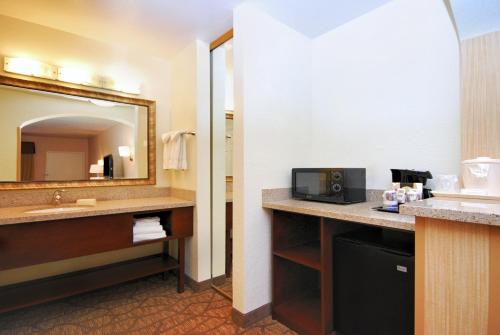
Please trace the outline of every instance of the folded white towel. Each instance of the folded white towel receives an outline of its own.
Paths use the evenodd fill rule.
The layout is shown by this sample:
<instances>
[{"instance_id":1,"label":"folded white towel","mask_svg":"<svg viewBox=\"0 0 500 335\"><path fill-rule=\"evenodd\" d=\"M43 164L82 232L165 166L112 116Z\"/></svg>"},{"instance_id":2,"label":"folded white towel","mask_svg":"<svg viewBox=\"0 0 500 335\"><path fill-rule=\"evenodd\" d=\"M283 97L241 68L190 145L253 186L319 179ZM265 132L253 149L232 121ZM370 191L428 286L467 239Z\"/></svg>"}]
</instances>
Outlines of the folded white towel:
<instances>
[{"instance_id":1,"label":"folded white towel","mask_svg":"<svg viewBox=\"0 0 500 335\"><path fill-rule=\"evenodd\" d=\"M135 224L138 225L150 225L154 224L159 225L160 223L160 218L158 217L145 217L147 218L134 219Z\"/></svg>"},{"instance_id":2,"label":"folded white towel","mask_svg":"<svg viewBox=\"0 0 500 335\"><path fill-rule=\"evenodd\" d=\"M162 141L164 145L163 154L163 169L170 170L187 170L187 160L186 137L186 131L172 131L162 135Z\"/></svg>"},{"instance_id":3,"label":"folded white towel","mask_svg":"<svg viewBox=\"0 0 500 335\"><path fill-rule=\"evenodd\" d=\"M167 236L165 231L164 231L160 233L148 233L134 234L133 239L133 243L137 242L151 240L163 238Z\"/></svg>"},{"instance_id":4,"label":"folded white towel","mask_svg":"<svg viewBox=\"0 0 500 335\"><path fill-rule=\"evenodd\" d=\"M163 228L161 224L159 223L145 223L143 224L138 224L140 225L135 224L133 227L134 231L143 229L150 230L155 230L153 231L159 230L163 230Z\"/></svg>"},{"instance_id":5,"label":"folded white towel","mask_svg":"<svg viewBox=\"0 0 500 335\"><path fill-rule=\"evenodd\" d=\"M160 221L160 217L156 217L157 216L153 217L147 217L139 218L135 218L134 221L144 222L149 221Z\"/></svg>"},{"instance_id":6,"label":"folded white towel","mask_svg":"<svg viewBox=\"0 0 500 335\"><path fill-rule=\"evenodd\" d=\"M139 226L134 226L133 229L133 234L150 233L160 233L164 231L162 226L161 225L147 226L149 225L143 226L145 225L141 225Z\"/></svg>"}]
</instances>

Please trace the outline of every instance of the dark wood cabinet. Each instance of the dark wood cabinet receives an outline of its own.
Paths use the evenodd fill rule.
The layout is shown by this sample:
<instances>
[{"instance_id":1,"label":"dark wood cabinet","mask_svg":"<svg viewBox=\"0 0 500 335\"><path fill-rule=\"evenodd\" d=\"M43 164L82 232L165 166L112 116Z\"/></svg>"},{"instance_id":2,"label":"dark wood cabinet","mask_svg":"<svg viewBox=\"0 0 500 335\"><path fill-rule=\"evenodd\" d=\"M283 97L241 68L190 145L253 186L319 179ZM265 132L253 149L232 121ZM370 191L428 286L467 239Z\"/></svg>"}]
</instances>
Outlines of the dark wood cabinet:
<instances>
[{"instance_id":1,"label":"dark wood cabinet","mask_svg":"<svg viewBox=\"0 0 500 335\"><path fill-rule=\"evenodd\" d=\"M126 214L113 215L62 220L8 225L0 227L0 271L9 269L83 256L124 248L132 247L132 234L133 216Z\"/></svg>"},{"instance_id":2,"label":"dark wood cabinet","mask_svg":"<svg viewBox=\"0 0 500 335\"><path fill-rule=\"evenodd\" d=\"M334 333L333 313L333 239L335 235L359 228L358 224L318 217L285 212L274 210L273 215L272 240L273 256L272 314L273 318L281 322L299 333L313 335L320 334L324 335Z\"/></svg>"},{"instance_id":3,"label":"dark wood cabinet","mask_svg":"<svg viewBox=\"0 0 500 335\"><path fill-rule=\"evenodd\" d=\"M184 280L185 238L193 236L193 206L163 210L87 217L51 221L13 224L0 226L0 271L9 269L67 259L154 243L164 243L163 253L147 257L37 280L0 287L0 313L54 300L113 285L151 275L176 270L178 278L178 292L184 291ZM159 216L162 225L167 232L167 237L133 244L133 217ZM178 259L172 258L168 253L168 240L178 240Z\"/></svg>"}]
</instances>

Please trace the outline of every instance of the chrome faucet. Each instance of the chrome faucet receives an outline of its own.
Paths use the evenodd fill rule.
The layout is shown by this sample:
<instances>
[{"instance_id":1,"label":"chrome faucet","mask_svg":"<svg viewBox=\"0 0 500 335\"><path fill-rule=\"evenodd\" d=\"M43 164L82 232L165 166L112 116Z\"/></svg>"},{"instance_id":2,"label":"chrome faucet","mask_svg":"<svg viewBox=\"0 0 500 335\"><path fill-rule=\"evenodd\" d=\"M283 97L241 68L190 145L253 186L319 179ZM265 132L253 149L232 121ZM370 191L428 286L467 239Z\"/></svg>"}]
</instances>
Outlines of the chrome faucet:
<instances>
[{"instance_id":1,"label":"chrome faucet","mask_svg":"<svg viewBox=\"0 0 500 335\"><path fill-rule=\"evenodd\" d=\"M52 200L53 205L57 206L61 205L63 196L63 192L65 192L65 190L64 189L61 189L57 190L53 193Z\"/></svg>"}]
</instances>

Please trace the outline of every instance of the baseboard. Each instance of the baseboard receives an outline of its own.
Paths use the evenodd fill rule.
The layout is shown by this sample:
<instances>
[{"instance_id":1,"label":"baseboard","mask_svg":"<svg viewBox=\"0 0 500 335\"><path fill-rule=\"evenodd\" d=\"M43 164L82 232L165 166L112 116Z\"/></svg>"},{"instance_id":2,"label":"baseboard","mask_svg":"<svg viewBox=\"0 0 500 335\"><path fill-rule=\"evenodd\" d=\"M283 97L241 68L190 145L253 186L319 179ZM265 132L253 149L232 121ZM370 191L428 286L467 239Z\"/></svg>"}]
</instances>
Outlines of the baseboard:
<instances>
[{"instance_id":1,"label":"baseboard","mask_svg":"<svg viewBox=\"0 0 500 335\"><path fill-rule=\"evenodd\" d=\"M225 284L227 277L226 279L226 275L222 275L217 277L212 278L212 284L217 286L221 286Z\"/></svg>"},{"instance_id":2,"label":"baseboard","mask_svg":"<svg viewBox=\"0 0 500 335\"><path fill-rule=\"evenodd\" d=\"M221 286L226 282L226 277L227 276L223 275L216 277L200 282L197 281L190 277L189 275L185 274L185 278L186 284L187 285L195 292L199 292L210 289L212 285Z\"/></svg>"},{"instance_id":3,"label":"baseboard","mask_svg":"<svg viewBox=\"0 0 500 335\"><path fill-rule=\"evenodd\" d=\"M199 292L211 289L212 279L210 279L203 281L199 282L193 279L187 275L185 275L185 279L186 285L187 285L195 292Z\"/></svg>"},{"instance_id":4,"label":"baseboard","mask_svg":"<svg viewBox=\"0 0 500 335\"><path fill-rule=\"evenodd\" d=\"M245 328L256 322L257 322L265 318L271 314L271 303L262 306L254 310L244 314L237 310L233 306L232 311L232 319L235 324L240 327Z\"/></svg>"}]
</instances>

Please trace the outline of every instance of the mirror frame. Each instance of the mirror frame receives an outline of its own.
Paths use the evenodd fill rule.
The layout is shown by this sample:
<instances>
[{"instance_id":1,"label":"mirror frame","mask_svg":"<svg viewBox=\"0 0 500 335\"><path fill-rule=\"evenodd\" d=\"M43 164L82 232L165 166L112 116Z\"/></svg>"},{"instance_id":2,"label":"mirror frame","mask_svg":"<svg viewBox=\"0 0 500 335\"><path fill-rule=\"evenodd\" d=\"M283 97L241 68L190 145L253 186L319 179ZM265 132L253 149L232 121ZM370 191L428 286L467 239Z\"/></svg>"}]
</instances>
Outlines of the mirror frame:
<instances>
[{"instance_id":1,"label":"mirror frame","mask_svg":"<svg viewBox=\"0 0 500 335\"><path fill-rule=\"evenodd\" d=\"M113 180L63 181L50 181L20 182L0 181L0 190L50 189L57 188L109 187L112 186L123 186L156 185L156 105L155 101L148 100L90 90L86 89L58 85L51 83L29 80L0 75L0 85L68 95L82 97L105 100L121 103L141 106L147 108L148 130L148 178ZM18 166L21 159L18 157ZM18 129L18 137L20 133Z\"/></svg>"}]
</instances>

